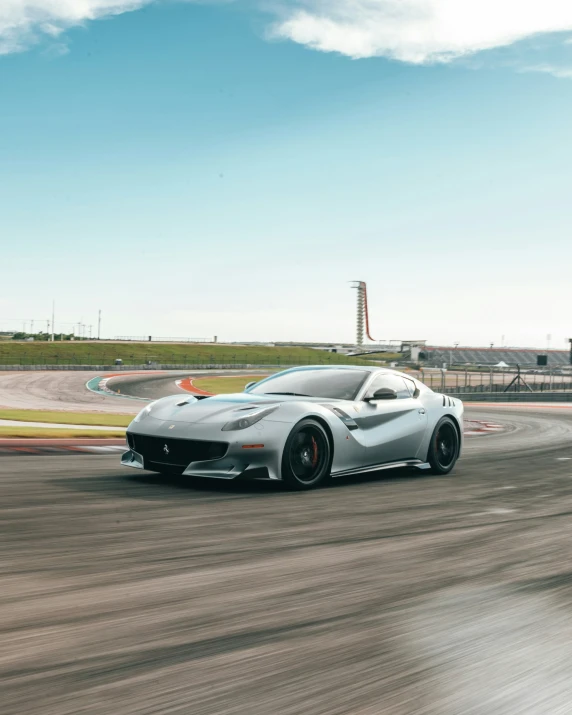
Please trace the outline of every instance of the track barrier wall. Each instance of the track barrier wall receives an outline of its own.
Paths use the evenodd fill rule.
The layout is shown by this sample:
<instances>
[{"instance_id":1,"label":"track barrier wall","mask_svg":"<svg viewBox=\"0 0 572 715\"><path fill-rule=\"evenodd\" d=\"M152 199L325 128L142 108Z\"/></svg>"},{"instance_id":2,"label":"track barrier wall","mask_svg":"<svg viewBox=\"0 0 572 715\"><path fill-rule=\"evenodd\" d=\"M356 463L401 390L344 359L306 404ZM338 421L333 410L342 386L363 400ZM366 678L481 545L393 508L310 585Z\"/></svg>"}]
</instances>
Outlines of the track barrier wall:
<instances>
[{"instance_id":1,"label":"track barrier wall","mask_svg":"<svg viewBox=\"0 0 572 715\"><path fill-rule=\"evenodd\" d=\"M456 393L454 395L466 403L475 402L505 403L512 402L538 403L553 402L572 402L572 391L566 392L546 392L542 393L538 392L496 393L473 393L461 394Z\"/></svg>"},{"instance_id":2,"label":"track barrier wall","mask_svg":"<svg viewBox=\"0 0 572 715\"><path fill-rule=\"evenodd\" d=\"M236 363L220 364L211 363L203 364L154 364L150 366L145 364L101 365L79 365L75 364L55 365L0 365L0 372L5 371L65 371L120 372L147 371L152 372L168 370L216 370L269 369L284 368L304 365L306 363L297 363L289 364L276 362L271 364L240 364Z\"/></svg>"}]
</instances>

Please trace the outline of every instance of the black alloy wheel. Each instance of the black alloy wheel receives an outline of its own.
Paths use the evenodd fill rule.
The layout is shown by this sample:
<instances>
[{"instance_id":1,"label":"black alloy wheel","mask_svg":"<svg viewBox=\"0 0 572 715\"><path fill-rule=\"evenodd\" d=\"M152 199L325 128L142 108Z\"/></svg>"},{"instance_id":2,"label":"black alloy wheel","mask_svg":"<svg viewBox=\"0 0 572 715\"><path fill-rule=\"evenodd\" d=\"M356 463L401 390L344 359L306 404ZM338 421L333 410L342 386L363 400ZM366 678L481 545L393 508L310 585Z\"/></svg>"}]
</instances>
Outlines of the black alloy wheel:
<instances>
[{"instance_id":1,"label":"black alloy wheel","mask_svg":"<svg viewBox=\"0 0 572 715\"><path fill-rule=\"evenodd\" d=\"M332 454L328 435L320 423L311 419L306 419L297 424L293 429L289 436L285 446L282 462L282 479L292 488L301 490L313 488L324 482L330 474L331 460Z\"/></svg>"},{"instance_id":2,"label":"black alloy wheel","mask_svg":"<svg viewBox=\"0 0 572 715\"><path fill-rule=\"evenodd\" d=\"M448 417L444 417L437 425L434 431L429 449L428 460L431 465L433 472L437 474L447 474L452 471L458 459L460 450L460 443L459 434L456 426L452 420Z\"/></svg>"}]
</instances>

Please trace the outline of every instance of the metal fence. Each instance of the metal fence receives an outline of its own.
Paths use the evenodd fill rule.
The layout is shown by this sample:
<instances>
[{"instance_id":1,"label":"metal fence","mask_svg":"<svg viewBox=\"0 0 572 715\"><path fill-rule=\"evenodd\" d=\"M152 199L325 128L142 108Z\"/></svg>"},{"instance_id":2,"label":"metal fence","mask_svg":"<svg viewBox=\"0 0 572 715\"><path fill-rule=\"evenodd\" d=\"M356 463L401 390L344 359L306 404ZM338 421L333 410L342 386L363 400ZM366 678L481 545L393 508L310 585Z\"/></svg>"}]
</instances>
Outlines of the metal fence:
<instances>
[{"instance_id":1,"label":"metal fence","mask_svg":"<svg viewBox=\"0 0 572 715\"><path fill-rule=\"evenodd\" d=\"M267 356L248 356L246 363L244 356L211 356L202 362L176 361L164 363L151 359L144 359L143 363L140 357L133 359L123 359L121 365L115 365L114 356L95 356L102 358L96 362L85 360L77 359L59 360L51 362L38 362L40 356L19 358L18 364L0 365L0 371L35 370L79 370L92 371L113 370L118 372L124 370L192 370L215 369L285 369L291 367L314 365L334 365L352 364L363 365L370 364L350 359L340 361L338 355L325 354L303 360L277 357L273 359Z\"/></svg>"},{"instance_id":2,"label":"metal fence","mask_svg":"<svg viewBox=\"0 0 572 715\"><path fill-rule=\"evenodd\" d=\"M372 365L373 363L350 357L319 351L314 355L303 358L292 356L276 355L252 352L248 354L234 353L232 350L209 354L208 349L198 355L186 354L182 351L162 350L159 356L150 349L149 353L128 355L128 351L117 350L112 345L108 351L81 351L76 354L72 353L64 357L47 352L25 351L5 366L0 365L0 369L7 369L11 366L32 366L36 369L52 368L61 369L70 366L114 365L116 359L121 359L123 365L132 367L139 366L156 368L160 365L170 365L177 369L196 369L204 366L208 367L223 363L229 367L239 367L244 364L275 367L288 367L310 365L351 364ZM4 359L0 353L0 363Z\"/></svg>"},{"instance_id":3,"label":"metal fence","mask_svg":"<svg viewBox=\"0 0 572 715\"><path fill-rule=\"evenodd\" d=\"M522 370L515 368L496 368L480 369L482 370L420 370L417 376L427 386L439 392L453 395L457 394L494 393L513 393L572 392L572 369Z\"/></svg>"}]
</instances>

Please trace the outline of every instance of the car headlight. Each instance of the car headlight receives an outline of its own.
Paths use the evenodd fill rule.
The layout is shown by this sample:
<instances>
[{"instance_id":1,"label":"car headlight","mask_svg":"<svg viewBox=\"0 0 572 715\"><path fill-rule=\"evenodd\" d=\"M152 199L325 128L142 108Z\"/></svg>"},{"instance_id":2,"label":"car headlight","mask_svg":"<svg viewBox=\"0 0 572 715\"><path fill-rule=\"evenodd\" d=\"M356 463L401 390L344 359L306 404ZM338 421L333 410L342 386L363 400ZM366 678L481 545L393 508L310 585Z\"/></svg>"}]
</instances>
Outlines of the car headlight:
<instances>
[{"instance_id":1,"label":"car headlight","mask_svg":"<svg viewBox=\"0 0 572 715\"><path fill-rule=\"evenodd\" d=\"M158 401L154 401L149 404L139 412L133 421L135 422L139 422L149 415L153 407L156 403Z\"/></svg>"},{"instance_id":2,"label":"car headlight","mask_svg":"<svg viewBox=\"0 0 572 715\"><path fill-rule=\"evenodd\" d=\"M226 423L222 428L222 431L228 431L241 430L250 427L258 422L271 413L278 409L279 405L275 405L250 412Z\"/></svg>"}]
</instances>

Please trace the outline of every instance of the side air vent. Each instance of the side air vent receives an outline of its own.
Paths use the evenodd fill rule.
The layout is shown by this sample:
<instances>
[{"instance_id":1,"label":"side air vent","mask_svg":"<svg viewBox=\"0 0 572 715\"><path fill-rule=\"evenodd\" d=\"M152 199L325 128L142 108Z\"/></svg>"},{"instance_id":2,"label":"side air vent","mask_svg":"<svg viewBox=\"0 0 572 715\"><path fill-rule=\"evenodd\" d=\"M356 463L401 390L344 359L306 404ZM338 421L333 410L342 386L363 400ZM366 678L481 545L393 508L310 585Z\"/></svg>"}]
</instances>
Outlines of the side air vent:
<instances>
[{"instance_id":1,"label":"side air vent","mask_svg":"<svg viewBox=\"0 0 572 715\"><path fill-rule=\"evenodd\" d=\"M331 405L325 405L323 406L332 411L345 425L350 431L359 429L359 425L352 419L352 417L339 408Z\"/></svg>"}]
</instances>

